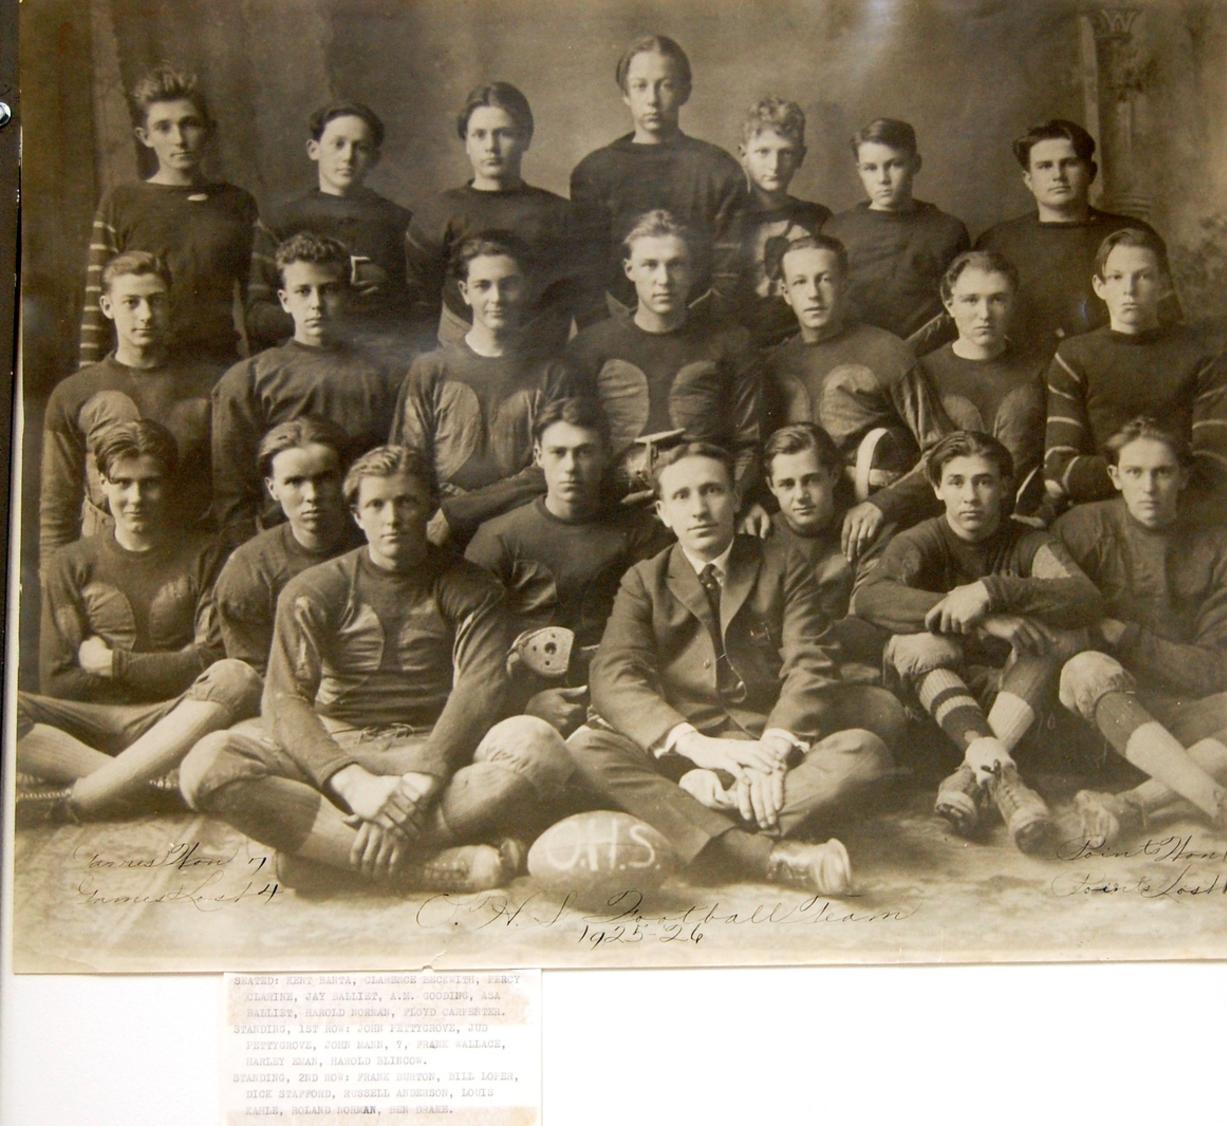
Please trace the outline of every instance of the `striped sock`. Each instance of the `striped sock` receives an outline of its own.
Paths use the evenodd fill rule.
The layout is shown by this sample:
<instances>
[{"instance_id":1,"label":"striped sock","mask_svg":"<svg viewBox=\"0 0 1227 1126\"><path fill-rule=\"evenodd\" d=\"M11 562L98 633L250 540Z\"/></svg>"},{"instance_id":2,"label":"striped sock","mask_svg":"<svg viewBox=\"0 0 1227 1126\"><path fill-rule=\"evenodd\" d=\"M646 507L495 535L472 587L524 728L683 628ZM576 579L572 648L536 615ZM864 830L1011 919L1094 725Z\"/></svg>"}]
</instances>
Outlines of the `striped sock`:
<instances>
[{"instance_id":1,"label":"striped sock","mask_svg":"<svg viewBox=\"0 0 1227 1126\"><path fill-rule=\"evenodd\" d=\"M981 707L959 675L950 669L934 669L920 678L916 691L921 704L943 730L961 750L965 750L976 738L991 737L992 732Z\"/></svg>"},{"instance_id":2,"label":"striped sock","mask_svg":"<svg viewBox=\"0 0 1227 1126\"><path fill-rule=\"evenodd\" d=\"M995 736L1011 751L1015 748L1032 725L1035 719L1035 711L1029 702L1011 692L1004 690L998 693L988 713L987 721Z\"/></svg>"},{"instance_id":3,"label":"striped sock","mask_svg":"<svg viewBox=\"0 0 1227 1126\"><path fill-rule=\"evenodd\" d=\"M69 784L111 763L111 757L87 745L68 733L46 724L36 724L17 740L17 768L21 771L55 783Z\"/></svg>"}]
</instances>

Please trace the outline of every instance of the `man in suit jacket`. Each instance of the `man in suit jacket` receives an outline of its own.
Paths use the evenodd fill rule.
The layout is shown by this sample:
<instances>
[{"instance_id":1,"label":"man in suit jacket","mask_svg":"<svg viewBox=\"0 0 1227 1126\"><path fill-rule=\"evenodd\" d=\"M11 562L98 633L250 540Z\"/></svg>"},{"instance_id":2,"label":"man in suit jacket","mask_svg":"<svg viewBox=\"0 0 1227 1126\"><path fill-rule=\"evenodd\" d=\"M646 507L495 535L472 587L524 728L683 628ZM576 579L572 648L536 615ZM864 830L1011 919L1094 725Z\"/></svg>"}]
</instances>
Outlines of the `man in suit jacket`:
<instances>
[{"instance_id":1,"label":"man in suit jacket","mask_svg":"<svg viewBox=\"0 0 1227 1126\"><path fill-rule=\"evenodd\" d=\"M887 695L870 712L876 731L848 724L834 665L837 654L811 565L783 539L735 536L736 497L730 457L719 447L693 441L669 452L656 469L657 513L679 542L626 572L589 675L594 716L568 743L584 779L603 797L659 830L687 863L699 857L742 874L823 894L839 894L851 887L847 850L835 839L819 845L787 839L885 774L892 764L887 744L903 731L901 707Z\"/></svg>"}]
</instances>

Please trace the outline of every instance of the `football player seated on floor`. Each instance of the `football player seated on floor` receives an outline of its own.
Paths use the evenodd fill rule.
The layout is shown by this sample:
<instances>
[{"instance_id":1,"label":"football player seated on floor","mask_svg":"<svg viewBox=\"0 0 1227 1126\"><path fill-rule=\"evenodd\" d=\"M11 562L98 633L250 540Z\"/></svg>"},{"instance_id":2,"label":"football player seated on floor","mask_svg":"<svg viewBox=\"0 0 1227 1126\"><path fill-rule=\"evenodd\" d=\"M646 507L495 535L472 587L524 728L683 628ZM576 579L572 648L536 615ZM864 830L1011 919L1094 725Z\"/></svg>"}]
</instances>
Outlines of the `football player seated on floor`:
<instances>
[{"instance_id":1,"label":"football player seated on floor","mask_svg":"<svg viewBox=\"0 0 1227 1126\"><path fill-rule=\"evenodd\" d=\"M508 610L522 631L512 648L512 693L516 707L547 720L565 735L581 723L588 703L587 667L609 614L620 579L630 565L656 552L670 537L648 509L612 504L604 481L609 459L608 426L598 403L592 398L567 398L547 403L534 425L534 462L545 473L546 495L481 525L464 555L493 573L508 590Z\"/></svg>"},{"instance_id":2,"label":"football player seated on floor","mask_svg":"<svg viewBox=\"0 0 1227 1126\"><path fill-rule=\"evenodd\" d=\"M1217 523L1223 520L1221 504L1227 472L1227 363L1220 334L1205 326L1161 323L1160 304L1173 291L1165 246L1152 232L1127 227L1104 238L1097 254L1092 282L1096 296L1107 306L1110 324L1061 342L1048 370L1048 411L1044 470L1047 489L1064 504L1112 498L1114 489L1102 448L1126 423L1141 415L1162 419L1165 425L1191 443L1194 459L1190 491L1185 503L1200 505L1205 516Z\"/></svg>"},{"instance_id":3,"label":"football player seated on floor","mask_svg":"<svg viewBox=\"0 0 1227 1126\"><path fill-rule=\"evenodd\" d=\"M950 428L926 383L904 379L915 361L902 339L881 328L854 321L848 302L848 259L843 244L823 233L797 240L785 249L780 262L783 297L795 315L800 332L768 353L765 372L766 415L772 430L787 423L807 422L821 427L833 438L844 459L857 502L844 516L840 542L846 556L854 561L876 541L888 523L896 523L904 509L896 495L881 489L915 466L918 456Z\"/></svg>"},{"instance_id":4,"label":"football player seated on floor","mask_svg":"<svg viewBox=\"0 0 1227 1126\"><path fill-rule=\"evenodd\" d=\"M266 491L258 469L258 450L263 436L276 424L308 414L330 419L349 436L349 456L384 443L391 421L394 393L380 367L345 341L345 313L351 292L350 251L335 239L303 230L278 246L276 254L281 286L278 292L281 306L294 320L294 337L232 366L213 390L212 439L216 515L225 541L232 547L251 537L257 529L280 521L283 516Z\"/></svg>"},{"instance_id":5,"label":"football player seated on floor","mask_svg":"<svg viewBox=\"0 0 1227 1126\"><path fill-rule=\"evenodd\" d=\"M682 441L712 442L733 451L737 485L747 510L743 515L759 534L767 529L768 517L762 508L751 504L751 493L757 480L761 377L759 358L744 327L715 319L709 311L687 306L697 280L703 249L697 236L665 210L642 214L625 237L623 268L636 293L636 305L629 314L619 313L580 332L569 344L567 355L585 386L593 388L609 419L614 456L619 462L626 492L645 502L652 496L651 467L659 452Z\"/></svg>"},{"instance_id":6,"label":"football player seated on floor","mask_svg":"<svg viewBox=\"0 0 1227 1126\"><path fill-rule=\"evenodd\" d=\"M1187 442L1151 419L1139 418L1126 425L1106 444L1107 469L1118 495L1114 499L1077 506L1061 517L1052 528L1079 565L1103 593L1106 613L1091 630L1091 648L1067 662L1061 676L1061 702L1096 728L1116 751L1152 778L1121 795L1084 791L1075 796L1086 840L1104 845L1143 830L1152 822L1175 816L1206 816L1220 829L1227 828L1227 601L1227 529L1199 524L1182 509L1193 458Z\"/></svg>"},{"instance_id":7,"label":"football player seated on floor","mask_svg":"<svg viewBox=\"0 0 1227 1126\"><path fill-rule=\"evenodd\" d=\"M273 427L260 442L258 466L266 488L285 516L285 522L258 533L233 551L222 568L215 587L216 620L227 657L244 661L263 676L266 669L273 637L277 598L289 580L308 568L354 548L362 541L341 497L348 437L333 422L307 415Z\"/></svg>"},{"instance_id":8,"label":"football player seated on floor","mask_svg":"<svg viewBox=\"0 0 1227 1126\"><path fill-rule=\"evenodd\" d=\"M167 427L175 437L179 457L175 479L166 483L174 494L177 519L185 527L206 519L212 499L210 467L210 393L219 373L219 365L170 355L170 274L164 262L146 251L129 251L111 259L101 273L100 313L115 326L115 351L59 382L51 393L44 418L40 496L40 557L44 564L57 549L82 537L105 532L112 524L95 468L95 447L101 436L115 424L148 417Z\"/></svg>"},{"instance_id":9,"label":"football player seated on floor","mask_svg":"<svg viewBox=\"0 0 1227 1126\"><path fill-rule=\"evenodd\" d=\"M294 334L294 319L282 308L277 291L282 288L276 257L276 246L303 230L334 238L350 250L352 294L348 310L348 333L402 371L408 362L406 324L411 314L411 297L406 275L405 237L413 213L369 189L364 183L380 162L385 131L384 123L368 105L341 99L312 111L307 123L306 153L316 168L316 183L303 193L277 203L256 225L245 306L245 326L252 351L277 344Z\"/></svg>"},{"instance_id":10,"label":"football player seated on floor","mask_svg":"<svg viewBox=\"0 0 1227 1126\"><path fill-rule=\"evenodd\" d=\"M1017 515L1032 515L1042 506L1045 496L1040 468L1043 456L1045 417L1044 356L1018 348L1009 332L1018 289L1018 275L1012 264L999 254L973 250L957 257L941 279L941 299L957 330L957 339L921 356L905 380L927 383L928 388L912 388L908 394L914 398L929 392L934 393L953 428L988 432L1005 444L1011 455L1016 480L1023 493L1015 509ZM896 496L904 525L941 512L925 474L909 474L874 498L881 504Z\"/></svg>"},{"instance_id":11,"label":"football player seated on floor","mask_svg":"<svg viewBox=\"0 0 1227 1126\"><path fill-rule=\"evenodd\" d=\"M433 544L453 542L462 550L480 524L541 494L545 488L540 469L533 464L533 425L545 404L570 392L570 379L566 364L539 350L533 333L526 331L525 319L533 299L537 266L524 242L510 233L491 230L461 241L456 248L450 265L461 297L472 315L472 324L462 338L416 358L399 391L390 441L414 448L432 465L441 500L428 528Z\"/></svg>"},{"instance_id":12,"label":"football player seated on floor","mask_svg":"<svg viewBox=\"0 0 1227 1126\"><path fill-rule=\"evenodd\" d=\"M944 438L930 453L926 469L946 513L897 534L853 600L855 613L894 633L885 650L886 671L926 710L963 755L960 767L940 784L935 810L962 836L975 834L986 796L993 800L1015 844L1025 852L1042 848L1051 823L1046 803L1021 780L1013 754L1054 696L1062 661L1085 646L1081 629L1099 619L1104 600L1055 537L1009 518L1013 471L1008 450L996 439L980 432L958 431Z\"/></svg>"},{"instance_id":13,"label":"football player seated on floor","mask_svg":"<svg viewBox=\"0 0 1227 1126\"><path fill-rule=\"evenodd\" d=\"M660 831L686 865L699 861L698 873L775 882L817 894L841 895L852 887L851 866L846 849L837 839L815 844L801 838L821 829L823 820L855 806L892 768L891 747L902 736L905 720L898 702L882 689L862 689L858 700L836 681L836 652L811 564L778 535L765 539L734 533L738 502L729 455L719 447L690 442L666 454L656 469L658 516L677 536L677 544L630 568L624 577L590 672L592 716L567 742L583 779L601 798Z\"/></svg>"},{"instance_id":14,"label":"football player seated on floor","mask_svg":"<svg viewBox=\"0 0 1227 1126\"><path fill-rule=\"evenodd\" d=\"M431 475L425 463L406 447L386 446L370 451L351 466L344 483L344 497L367 542L357 549L304 571L289 582L280 596L260 721L200 740L180 769L181 788L191 807L221 818L278 853L278 878L284 886L318 890L371 880L399 889L475 890L502 885L516 873L524 851L511 837L529 837L551 819L552 803L569 779L573 767L559 734L542 719L505 715L508 624L502 588L484 569L429 544L425 530L431 510Z\"/></svg>"},{"instance_id":15,"label":"football player seated on floor","mask_svg":"<svg viewBox=\"0 0 1227 1126\"><path fill-rule=\"evenodd\" d=\"M157 789L199 737L255 714L259 704L260 678L247 664L225 658L211 628L213 587L220 555L215 542L172 525L168 486L176 470L176 449L170 432L150 419L116 424L96 442L98 482L114 522L112 528L62 548L46 566L43 578L40 665L42 694L17 693L17 771L58 787L18 787L23 819L79 819L167 805L157 794L175 796L174 785Z\"/></svg>"}]
</instances>

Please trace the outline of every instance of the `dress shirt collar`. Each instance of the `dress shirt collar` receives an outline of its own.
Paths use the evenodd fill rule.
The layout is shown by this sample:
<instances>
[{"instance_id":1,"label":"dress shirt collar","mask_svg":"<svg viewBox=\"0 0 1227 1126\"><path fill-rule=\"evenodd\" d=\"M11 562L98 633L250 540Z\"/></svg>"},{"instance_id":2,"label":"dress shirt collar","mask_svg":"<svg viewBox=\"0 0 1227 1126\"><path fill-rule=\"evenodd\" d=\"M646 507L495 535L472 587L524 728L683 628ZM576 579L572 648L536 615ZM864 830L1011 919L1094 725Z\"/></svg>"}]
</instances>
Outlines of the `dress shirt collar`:
<instances>
[{"instance_id":1,"label":"dress shirt collar","mask_svg":"<svg viewBox=\"0 0 1227 1126\"><path fill-rule=\"evenodd\" d=\"M692 555L683 548L681 550L686 560L697 576L701 574L703 570L709 563L715 567L718 580L723 585L727 578L729 561L734 541L730 541L729 546L717 557L711 560L702 560Z\"/></svg>"}]
</instances>

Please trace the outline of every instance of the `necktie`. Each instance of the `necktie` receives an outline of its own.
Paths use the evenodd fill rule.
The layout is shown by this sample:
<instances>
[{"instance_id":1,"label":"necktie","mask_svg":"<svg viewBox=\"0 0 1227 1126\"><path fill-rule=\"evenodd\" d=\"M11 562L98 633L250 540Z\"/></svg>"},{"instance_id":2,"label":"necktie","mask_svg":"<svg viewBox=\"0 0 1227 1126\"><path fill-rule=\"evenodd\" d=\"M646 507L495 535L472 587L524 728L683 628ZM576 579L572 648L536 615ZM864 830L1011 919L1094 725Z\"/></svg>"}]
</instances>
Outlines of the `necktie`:
<instances>
[{"instance_id":1,"label":"necktie","mask_svg":"<svg viewBox=\"0 0 1227 1126\"><path fill-rule=\"evenodd\" d=\"M716 655L717 685L721 698L737 703L745 697L745 686L730 664L724 646L720 625L721 584L714 564L709 563L703 568L698 577L711 609L713 619L712 638Z\"/></svg>"}]
</instances>

